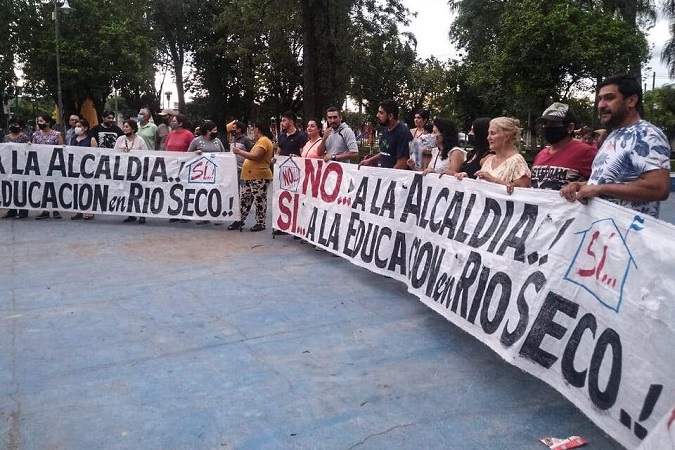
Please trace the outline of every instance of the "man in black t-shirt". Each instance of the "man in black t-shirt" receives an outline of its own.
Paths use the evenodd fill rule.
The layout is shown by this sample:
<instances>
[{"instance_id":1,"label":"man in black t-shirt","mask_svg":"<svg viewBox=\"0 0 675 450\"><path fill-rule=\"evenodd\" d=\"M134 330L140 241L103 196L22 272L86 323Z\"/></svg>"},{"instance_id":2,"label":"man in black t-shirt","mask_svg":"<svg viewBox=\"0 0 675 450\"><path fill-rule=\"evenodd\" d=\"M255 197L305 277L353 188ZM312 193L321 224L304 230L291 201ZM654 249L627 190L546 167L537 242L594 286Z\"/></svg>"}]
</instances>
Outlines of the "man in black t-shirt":
<instances>
[{"instance_id":1,"label":"man in black t-shirt","mask_svg":"<svg viewBox=\"0 0 675 450\"><path fill-rule=\"evenodd\" d=\"M91 133L96 140L99 148L114 148L117 138L125 133L114 123L115 117L114 113L111 111L104 111L102 115L102 123L99 124L92 128Z\"/></svg>"},{"instance_id":2,"label":"man in black t-shirt","mask_svg":"<svg viewBox=\"0 0 675 450\"><path fill-rule=\"evenodd\" d=\"M359 165L375 166L379 164L382 168L408 169L407 162L410 157L409 143L412 141L412 135L406 124L398 120L399 110L398 104L393 100L385 100L378 105L377 119L382 127L382 134L380 140L379 153L363 160Z\"/></svg>"},{"instance_id":3,"label":"man in black t-shirt","mask_svg":"<svg viewBox=\"0 0 675 450\"><path fill-rule=\"evenodd\" d=\"M276 156L289 156L292 154L300 156L303 148L308 139L306 134L296 128L296 115L291 111L286 111L282 116L281 123L280 123L282 132L279 137L278 148L276 152Z\"/></svg>"}]
</instances>

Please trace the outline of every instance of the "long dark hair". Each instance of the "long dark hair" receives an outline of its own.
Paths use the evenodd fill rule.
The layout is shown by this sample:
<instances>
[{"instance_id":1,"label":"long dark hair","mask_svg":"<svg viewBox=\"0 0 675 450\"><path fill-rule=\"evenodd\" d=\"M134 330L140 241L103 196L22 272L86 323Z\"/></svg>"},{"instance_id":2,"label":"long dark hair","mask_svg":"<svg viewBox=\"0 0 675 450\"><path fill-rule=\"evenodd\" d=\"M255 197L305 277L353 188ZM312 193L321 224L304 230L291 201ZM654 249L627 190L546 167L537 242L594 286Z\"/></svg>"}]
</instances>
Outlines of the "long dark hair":
<instances>
[{"instance_id":1,"label":"long dark hair","mask_svg":"<svg viewBox=\"0 0 675 450\"><path fill-rule=\"evenodd\" d=\"M271 133L270 126L270 121L268 120L258 120L260 121L253 122L252 125L254 129L258 128L263 135L272 140L273 138L272 131Z\"/></svg>"},{"instance_id":2,"label":"long dark hair","mask_svg":"<svg viewBox=\"0 0 675 450\"><path fill-rule=\"evenodd\" d=\"M435 118L433 121L434 126L438 129L442 136L442 140L441 159L443 160L447 159L449 153L454 147L458 147L459 145L458 129L454 122L448 119L442 118Z\"/></svg>"},{"instance_id":3,"label":"long dark hair","mask_svg":"<svg viewBox=\"0 0 675 450\"><path fill-rule=\"evenodd\" d=\"M482 159L489 151L489 144L487 140L489 125L492 118L486 117L481 117L474 120L472 124L475 140L474 148L471 155L475 154L478 160Z\"/></svg>"}]
</instances>

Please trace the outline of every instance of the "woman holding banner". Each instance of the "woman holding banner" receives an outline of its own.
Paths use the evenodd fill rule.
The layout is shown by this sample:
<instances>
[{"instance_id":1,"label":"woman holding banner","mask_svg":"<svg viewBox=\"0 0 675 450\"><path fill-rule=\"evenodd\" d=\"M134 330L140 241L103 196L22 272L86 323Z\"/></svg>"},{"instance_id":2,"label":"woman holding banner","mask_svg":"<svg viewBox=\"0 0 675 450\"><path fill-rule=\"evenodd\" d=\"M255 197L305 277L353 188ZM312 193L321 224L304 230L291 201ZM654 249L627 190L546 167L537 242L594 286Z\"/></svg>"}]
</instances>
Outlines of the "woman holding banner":
<instances>
[{"instance_id":1,"label":"woman holding banner","mask_svg":"<svg viewBox=\"0 0 675 450\"><path fill-rule=\"evenodd\" d=\"M468 144L474 148L467 154L466 159L460 167L460 173L457 178L465 177L476 178L476 174L481 168L481 162L488 154L492 153L487 139L488 135L488 130L491 118L486 117L482 117L474 120L470 131L467 136ZM464 175L460 175L463 171Z\"/></svg>"},{"instance_id":2,"label":"woman holding banner","mask_svg":"<svg viewBox=\"0 0 675 450\"><path fill-rule=\"evenodd\" d=\"M531 187L531 173L527 164L517 147L520 140L521 129L519 120L511 117L498 117L490 121L488 132L488 141L490 149L495 153L488 156L481 162L481 170L476 172L476 179L505 185L508 195L512 193L515 187ZM466 175L460 172L456 177L460 180Z\"/></svg>"},{"instance_id":3,"label":"woman holding banner","mask_svg":"<svg viewBox=\"0 0 675 450\"><path fill-rule=\"evenodd\" d=\"M253 204L256 206L256 224L249 230L253 232L261 231L265 229L267 206L267 192L273 178L270 166L274 153L269 124L259 123L254 124L254 135L257 140L251 151L247 151L235 146L232 152L245 158L242 168L241 177L243 184L240 191L241 213L241 219L228 226L228 230L234 230L241 229Z\"/></svg>"},{"instance_id":4,"label":"woman holding banner","mask_svg":"<svg viewBox=\"0 0 675 450\"><path fill-rule=\"evenodd\" d=\"M74 134L69 143L70 146L91 147L98 147L96 139L89 133L90 127L88 120L84 118L81 118L75 123ZM80 220L78 219L90 220L94 218L94 215L89 213L85 214L81 213L76 213L71 216L71 220Z\"/></svg>"},{"instance_id":5,"label":"woman holding banner","mask_svg":"<svg viewBox=\"0 0 675 450\"><path fill-rule=\"evenodd\" d=\"M321 158L318 153L318 150L321 140L322 142L321 129L319 126L320 122L314 119L310 119L307 123L306 128L306 132L308 139L301 152L302 158Z\"/></svg>"},{"instance_id":6,"label":"woman holding banner","mask_svg":"<svg viewBox=\"0 0 675 450\"><path fill-rule=\"evenodd\" d=\"M16 118L12 118L9 122L9 133L4 136L4 143L20 143L22 144L30 142L30 138L24 133L24 123L22 119ZM15 218L20 219L24 219L28 217L28 209L9 209L2 218L5 219Z\"/></svg>"},{"instance_id":7,"label":"woman holding banner","mask_svg":"<svg viewBox=\"0 0 675 450\"><path fill-rule=\"evenodd\" d=\"M48 114L43 114L36 117L36 124L39 129L34 132L31 138L31 143L35 144L52 145L64 145L63 135L58 131L51 129L52 119ZM48 211L43 211L40 215L36 216L36 220L48 219L50 216ZM61 219L62 217L58 211L53 211L52 216L55 219Z\"/></svg>"},{"instance_id":8,"label":"woman holding banner","mask_svg":"<svg viewBox=\"0 0 675 450\"><path fill-rule=\"evenodd\" d=\"M432 131L436 141L436 146L431 149L431 158L428 162L427 167L423 169L417 166L412 158L408 160L408 166L412 169L418 171L423 171L424 175L431 173L438 173L452 175L458 172L466 157L466 151L459 146L459 140L458 131L456 125L450 120L442 118L434 118Z\"/></svg>"},{"instance_id":9,"label":"woman holding banner","mask_svg":"<svg viewBox=\"0 0 675 450\"><path fill-rule=\"evenodd\" d=\"M136 121L132 119L128 119L123 122L122 130L124 135L117 138L114 148L121 151L126 152L134 150L148 150L145 140L135 134L138 132L138 125ZM133 216L129 216L122 221L125 223L135 222L137 219ZM140 217L137 223L142 224L146 223L145 217Z\"/></svg>"}]
</instances>

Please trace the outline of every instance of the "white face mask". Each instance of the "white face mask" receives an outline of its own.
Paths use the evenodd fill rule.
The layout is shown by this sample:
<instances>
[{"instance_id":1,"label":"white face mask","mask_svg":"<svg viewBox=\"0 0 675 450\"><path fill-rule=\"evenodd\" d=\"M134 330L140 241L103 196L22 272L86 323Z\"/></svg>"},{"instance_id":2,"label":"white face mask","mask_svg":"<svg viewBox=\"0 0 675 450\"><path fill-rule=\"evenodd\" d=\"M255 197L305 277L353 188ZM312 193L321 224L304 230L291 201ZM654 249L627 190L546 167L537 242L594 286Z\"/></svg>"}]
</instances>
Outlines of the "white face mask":
<instances>
[{"instance_id":1,"label":"white face mask","mask_svg":"<svg viewBox=\"0 0 675 450\"><path fill-rule=\"evenodd\" d=\"M84 133L84 129L81 127L75 127L74 131L77 136L82 135Z\"/></svg>"}]
</instances>

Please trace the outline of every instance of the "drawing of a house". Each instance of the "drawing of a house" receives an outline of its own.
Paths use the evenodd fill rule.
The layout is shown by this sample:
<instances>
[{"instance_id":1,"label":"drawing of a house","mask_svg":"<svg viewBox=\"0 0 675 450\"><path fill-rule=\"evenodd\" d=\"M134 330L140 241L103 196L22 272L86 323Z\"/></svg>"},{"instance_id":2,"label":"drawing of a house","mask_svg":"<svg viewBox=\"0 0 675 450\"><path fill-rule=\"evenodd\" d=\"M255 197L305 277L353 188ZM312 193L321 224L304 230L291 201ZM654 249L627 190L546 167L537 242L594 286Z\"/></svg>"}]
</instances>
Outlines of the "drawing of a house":
<instances>
[{"instance_id":1,"label":"drawing of a house","mask_svg":"<svg viewBox=\"0 0 675 450\"><path fill-rule=\"evenodd\" d=\"M299 186L300 180L301 171L299 166L295 163L294 158L289 158L285 161L279 166L280 174L279 178L280 182L280 188L289 191L296 192Z\"/></svg>"},{"instance_id":2,"label":"drawing of a house","mask_svg":"<svg viewBox=\"0 0 675 450\"><path fill-rule=\"evenodd\" d=\"M210 155L210 158L204 155L187 165L188 169L188 184L215 184L216 180L217 170L218 167L212 159L215 159L215 155Z\"/></svg>"},{"instance_id":3,"label":"drawing of a house","mask_svg":"<svg viewBox=\"0 0 675 450\"><path fill-rule=\"evenodd\" d=\"M578 285L589 293L606 307L618 312L621 304L625 285L631 268L638 268L625 240L613 219L603 219L595 222L586 230L576 233L582 235L582 239L574 257L563 279Z\"/></svg>"}]
</instances>

